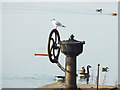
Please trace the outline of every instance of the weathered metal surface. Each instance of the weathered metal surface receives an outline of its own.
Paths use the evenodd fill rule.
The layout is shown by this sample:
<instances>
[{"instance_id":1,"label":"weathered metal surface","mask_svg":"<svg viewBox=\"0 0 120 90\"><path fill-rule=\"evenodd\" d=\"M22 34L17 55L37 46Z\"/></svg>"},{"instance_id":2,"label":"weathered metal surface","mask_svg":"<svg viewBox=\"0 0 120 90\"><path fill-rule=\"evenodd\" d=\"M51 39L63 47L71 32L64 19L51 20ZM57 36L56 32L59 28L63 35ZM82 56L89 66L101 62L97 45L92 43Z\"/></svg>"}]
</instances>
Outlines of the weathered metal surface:
<instances>
[{"instance_id":1,"label":"weathered metal surface","mask_svg":"<svg viewBox=\"0 0 120 90\"><path fill-rule=\"evenodd\" d=\"M58 62L56 63L57 65L62 71L67 72L67 70Z\"/></svg>"},{"instance_id":2,"label":"weathered metal surface","mask_svg":"<svg viewBox=\"0 0 120 90\"><path fill-rule=\"evenodd\" d=\"M80 41L74 40L74 36L72 34L70 38L68 39L70 40L65 40L61 42L60 43L61 52L65 54L67 56L77 56L83 52L83 44L85 44L85 41Z\"/></svg>"},{"instance_id":3,"label":"weathered metal surface","mask_svg":"<svg viewBox=\"0 0 120 90\"><path fill-rule=\"evenodd\" d=\"M83 52L83 44L85 44L85 42L84 41L80 41L74 40L74 38L73 34L72 34L69 39L70 40L65 40L61 42L60 43L61 52L65 54L66 56L66 63L65 68L67 72L65 72L65 82L66 88L75 89L77 88L76 81L76 56L77 56Z\"/></svg>"},{"instance_id":4,"label":"weathered metal surface","mask_svg":"<svg viewBox=\"0 0 120 90\"><path fill-rule=\"evenodd\" d=\"M67 55L66 60L66 70L70 72L66 72L65 75L66 75L65 78L65 82L66 88L77 88L76 81L76 57L68 57Z\"/></svg>"}]
</instances>

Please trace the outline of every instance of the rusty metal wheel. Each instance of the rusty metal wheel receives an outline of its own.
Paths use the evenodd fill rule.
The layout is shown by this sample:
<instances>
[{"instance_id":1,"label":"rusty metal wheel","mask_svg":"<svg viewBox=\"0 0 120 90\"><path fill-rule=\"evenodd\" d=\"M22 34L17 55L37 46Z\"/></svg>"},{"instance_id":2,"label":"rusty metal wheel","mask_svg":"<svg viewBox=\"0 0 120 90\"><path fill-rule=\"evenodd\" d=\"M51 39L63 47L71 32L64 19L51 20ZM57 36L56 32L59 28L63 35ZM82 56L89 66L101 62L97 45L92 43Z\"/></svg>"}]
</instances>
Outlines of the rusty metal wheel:
<instances>
[{"instance_id":1,"label":"rusty metal wheel","mask_svg":"<svg viewBox=\"0 0 120 90\"><path fill-rule=\"evenodd\" d=\"M48 41L48 54L49 58L52 63L57 63L58 62L58 58L60 53L60 46L59 48L60 37L59 32L55 29L53 29L50 33Z\"/></svg>"}]
</instances>

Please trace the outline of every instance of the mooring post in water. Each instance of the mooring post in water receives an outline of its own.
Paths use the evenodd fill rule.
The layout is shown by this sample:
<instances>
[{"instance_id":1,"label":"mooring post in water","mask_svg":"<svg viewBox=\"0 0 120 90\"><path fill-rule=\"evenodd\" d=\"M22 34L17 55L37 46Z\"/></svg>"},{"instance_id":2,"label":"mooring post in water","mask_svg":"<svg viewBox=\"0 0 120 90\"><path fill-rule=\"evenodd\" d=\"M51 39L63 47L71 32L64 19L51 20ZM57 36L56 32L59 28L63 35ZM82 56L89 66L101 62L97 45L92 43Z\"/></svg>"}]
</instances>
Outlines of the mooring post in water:
<instances>
[{"instance_id":1,"label":"mooring post in water","mask_svg":"<svg viewBox=\"0 0 120 90\"><path fill-rule=\"evenodd\" d=\"M76 81L76 56L77 56L83 52L83 44L85 44L85 41L80 41L74 40L74 38L73 34L72 34L69 39L70 40L65 40L60 42L60 44L61 52L65 54L66 56L66 61L65 70L66 68L65 77L65 82L66 88L75 89L77 88Z\"/></svg>"},{"instance_id":2,"label":"mooring post in water","mask_svg":"<svg viewBox=\"0 0 120 90\"><path fill-rule=\"evenodd\" d=\"M98 68L97 75L97 90L98 90L99 80L99 68L100 64L98 64Z\"/></svg>"}]
</instances>

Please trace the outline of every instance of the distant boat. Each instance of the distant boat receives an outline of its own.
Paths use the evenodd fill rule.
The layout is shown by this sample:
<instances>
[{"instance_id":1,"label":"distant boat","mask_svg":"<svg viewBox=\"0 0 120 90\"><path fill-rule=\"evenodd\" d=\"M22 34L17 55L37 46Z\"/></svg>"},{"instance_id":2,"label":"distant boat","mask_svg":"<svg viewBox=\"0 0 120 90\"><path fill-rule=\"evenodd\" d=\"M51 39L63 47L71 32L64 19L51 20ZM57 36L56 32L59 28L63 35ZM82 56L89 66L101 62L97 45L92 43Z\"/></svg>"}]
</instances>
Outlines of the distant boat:
<instances>
[{"instance_id":1,"label":"distant boat","mask_svg":"<svg viewBox=\"0 0 120 90\"><path fill-rule=\"evenodd\" d=\"M55 76L56 78L56 82L65 82L65 76Z\"/></svg>"}]
</instances>

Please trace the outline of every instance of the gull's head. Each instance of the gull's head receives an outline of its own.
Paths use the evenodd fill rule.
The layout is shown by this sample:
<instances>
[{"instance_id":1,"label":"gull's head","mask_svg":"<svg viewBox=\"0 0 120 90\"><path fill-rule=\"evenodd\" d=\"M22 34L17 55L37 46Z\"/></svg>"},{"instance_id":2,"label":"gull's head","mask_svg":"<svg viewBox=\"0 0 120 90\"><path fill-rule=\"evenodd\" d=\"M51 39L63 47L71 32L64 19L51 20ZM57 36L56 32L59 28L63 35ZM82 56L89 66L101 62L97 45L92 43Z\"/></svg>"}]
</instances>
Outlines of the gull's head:
<instances>
[{"instance_id":1,"label":"gull's head","mask_svg":"<svg viewBox=\"0 0 120 90\"><path fill-rule=\"evenodd\" d=\"M56 19L51 19L51 21L52 21Z\"/></svg>"}]
</instances>

